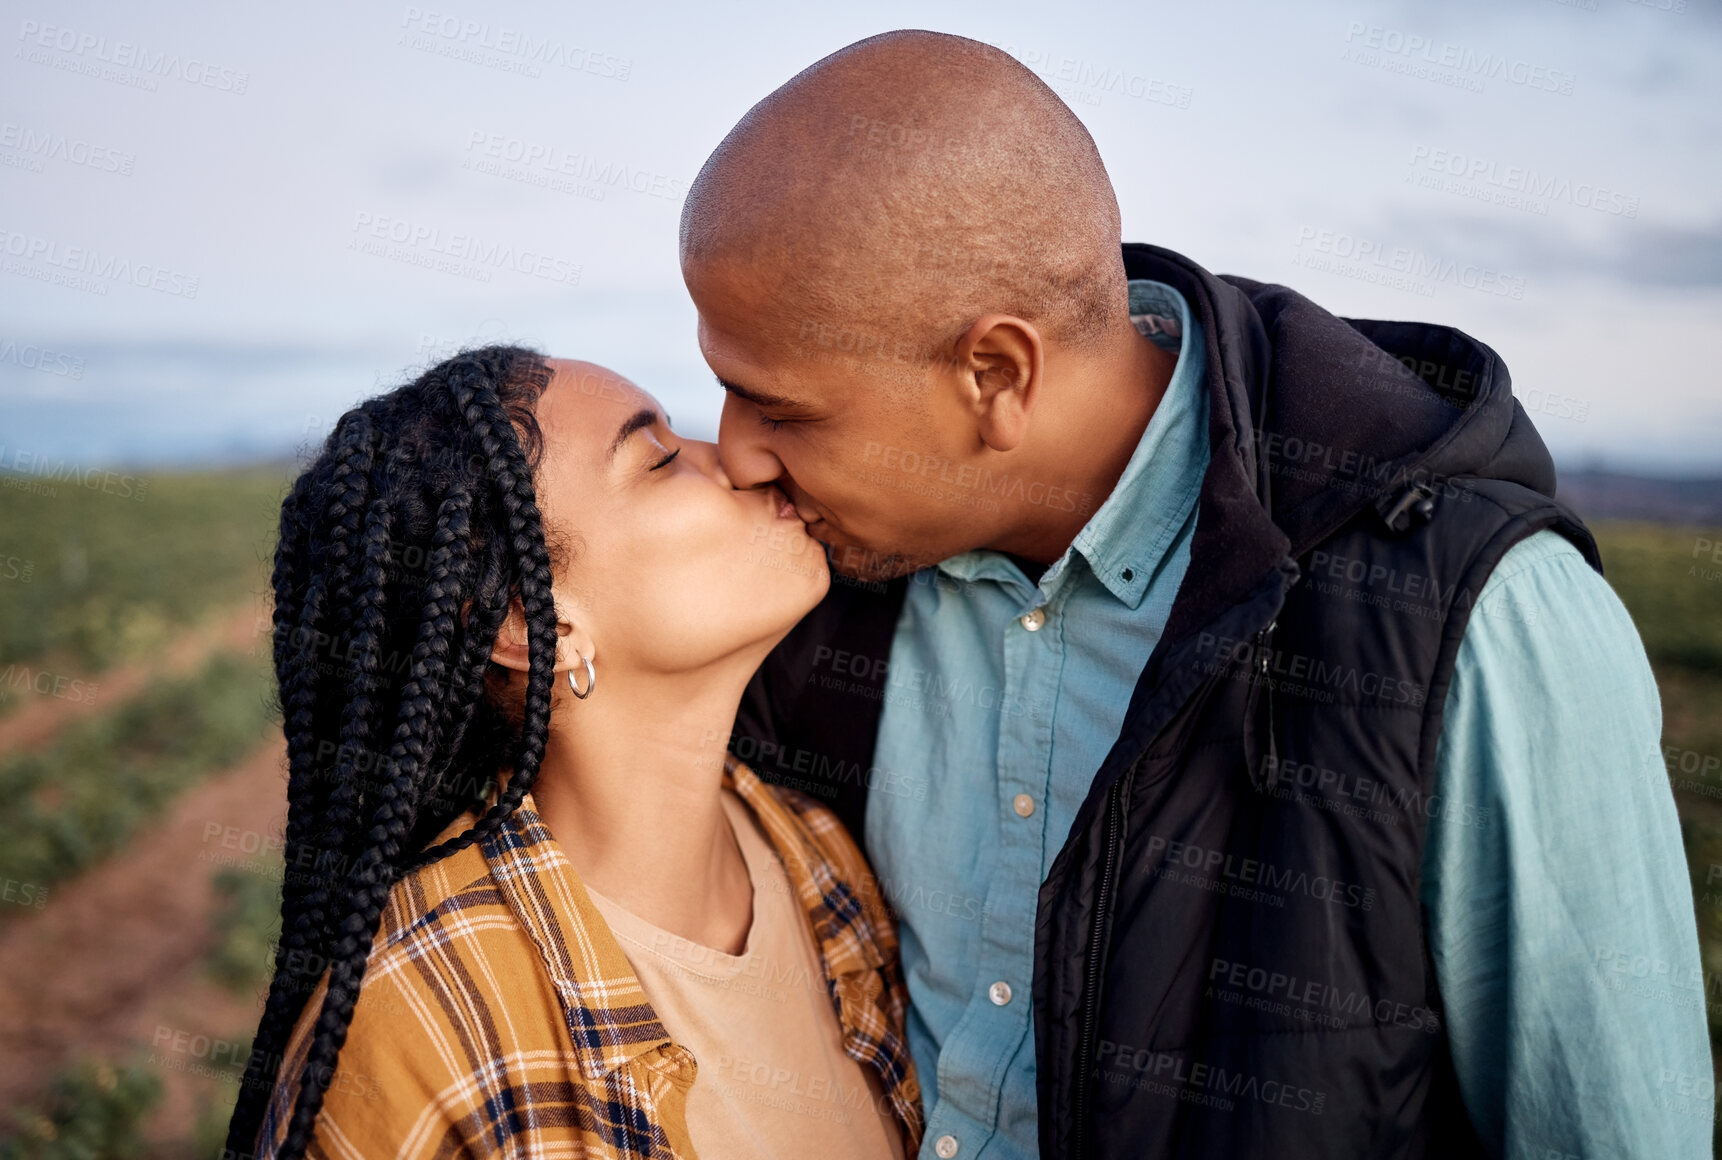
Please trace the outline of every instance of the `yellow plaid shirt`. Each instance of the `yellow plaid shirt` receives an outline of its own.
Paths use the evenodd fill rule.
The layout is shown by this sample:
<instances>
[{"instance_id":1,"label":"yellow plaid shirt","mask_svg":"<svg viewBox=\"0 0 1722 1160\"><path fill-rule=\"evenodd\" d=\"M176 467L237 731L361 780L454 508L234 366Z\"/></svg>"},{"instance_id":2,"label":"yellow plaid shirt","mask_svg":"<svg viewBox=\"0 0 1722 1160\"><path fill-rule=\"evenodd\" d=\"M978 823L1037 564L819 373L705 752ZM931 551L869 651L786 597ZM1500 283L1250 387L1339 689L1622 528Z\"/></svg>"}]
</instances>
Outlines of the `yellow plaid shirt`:
<instances>
[{"instance_id":1,"label":"yellow plaid shirt","mask_svg":"<svg viewBox=\"0 0 1722 1160\"><path fill-rule=\"evenodd\" d=\"M684 1106L697 1069L691 1052L668 1037L623 952L528 795L509 822L491 838L414 872L394 885L372 949L349 1030L307 1156L335 1160L490 1156L692 1158ZM915 1156L922 1127L919 1089L904 1033L907 998L899 966L895 928L859 849L835 815L806 796L768 786L733 760L724 779L761 822L808 916L847 1053L873 1072L902 1133L906 1156ZM258 1160L275 1156L285 1132L315 1015L328 982L325 973L285 1049L283 1069L260 1130ZM471 826L475 814L451 822L438 842Z\"/></svg>"}]
</instances>

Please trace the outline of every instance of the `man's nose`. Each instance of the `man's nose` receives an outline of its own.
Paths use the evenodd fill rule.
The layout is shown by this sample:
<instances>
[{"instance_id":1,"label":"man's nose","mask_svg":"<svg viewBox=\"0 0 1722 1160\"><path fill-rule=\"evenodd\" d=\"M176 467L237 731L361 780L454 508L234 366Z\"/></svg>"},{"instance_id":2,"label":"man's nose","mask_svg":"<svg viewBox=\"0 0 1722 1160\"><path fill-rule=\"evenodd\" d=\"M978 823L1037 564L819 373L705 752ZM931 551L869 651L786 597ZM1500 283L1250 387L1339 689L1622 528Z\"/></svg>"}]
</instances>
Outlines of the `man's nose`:
<instances>
[{"instance_id":1,"label":"man's nose","mask_svg":"<svg viewBox=\"0 0 1722 1160\"><path fill-rule=\"evenodd\" d=\"M752 405L728 395L725 400L720 419L718 450L723 468L735 488L745 489L762 486L779 480L786 475L783 464L770 449L765 437L768 433L752 414Z\"/></svg>"}]
</instances>

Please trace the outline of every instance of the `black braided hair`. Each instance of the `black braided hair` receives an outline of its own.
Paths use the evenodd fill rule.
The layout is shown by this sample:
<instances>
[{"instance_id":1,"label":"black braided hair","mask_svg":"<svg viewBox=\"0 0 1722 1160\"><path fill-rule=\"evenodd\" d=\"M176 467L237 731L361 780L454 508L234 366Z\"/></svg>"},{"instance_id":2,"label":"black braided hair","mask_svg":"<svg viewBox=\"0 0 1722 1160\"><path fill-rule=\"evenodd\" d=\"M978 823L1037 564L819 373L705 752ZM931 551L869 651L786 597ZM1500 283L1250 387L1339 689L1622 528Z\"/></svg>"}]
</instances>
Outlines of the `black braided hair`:
<instances>
[{"instance_id":1,"label":"black braided hair","mask_svg":"<svg viewBox=\"0 0 1722 1160\"><path fill-rule=\"evenodd\" d=\"M520 347L492 346L460 353L409 383L347 411L283 502L274 570L274 662L288 748L288 812L279 940L268 995L226 1139L228 1156L251 1156L290 1036L326 968L330 982L318 1012L280 1158L303 1158L348 1029L383 907L400 876L493 834L531 789L544 752L550 715L556 629L550 553L532 482L543 441L533 411L552 375L540 354ZM490 650L514 598L524 607L530 661L524 704L503 704L490 680ZM482 813L476 824L434 848L422 848L468 808Z\"/></svg>"}]
</instances>

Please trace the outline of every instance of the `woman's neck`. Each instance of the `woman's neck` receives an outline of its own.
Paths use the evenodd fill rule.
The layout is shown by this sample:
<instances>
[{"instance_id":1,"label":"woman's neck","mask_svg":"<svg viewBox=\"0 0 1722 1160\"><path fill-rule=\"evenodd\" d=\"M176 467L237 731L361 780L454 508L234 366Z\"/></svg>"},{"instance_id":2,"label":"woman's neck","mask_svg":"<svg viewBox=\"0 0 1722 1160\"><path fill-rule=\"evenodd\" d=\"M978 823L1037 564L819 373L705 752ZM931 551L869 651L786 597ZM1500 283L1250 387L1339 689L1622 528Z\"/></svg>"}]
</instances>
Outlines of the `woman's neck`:
<instances>
[{"instance_id":1,"label":"woman's neck","mask_svg":"<svg viewBox=\"0 0 1722 1160\"><path fill-rule=\"evenodd\" d=\"M734 954L744 949L752 919L752 884L721 801L724 757L746 677L716 680L710 675L626 679L606 672L590 700L577 700L562 687L556 698L545 756L533 792L540 815L583 880L592 888L653 925L699 944Z\"/></svg>"}]
</instances>

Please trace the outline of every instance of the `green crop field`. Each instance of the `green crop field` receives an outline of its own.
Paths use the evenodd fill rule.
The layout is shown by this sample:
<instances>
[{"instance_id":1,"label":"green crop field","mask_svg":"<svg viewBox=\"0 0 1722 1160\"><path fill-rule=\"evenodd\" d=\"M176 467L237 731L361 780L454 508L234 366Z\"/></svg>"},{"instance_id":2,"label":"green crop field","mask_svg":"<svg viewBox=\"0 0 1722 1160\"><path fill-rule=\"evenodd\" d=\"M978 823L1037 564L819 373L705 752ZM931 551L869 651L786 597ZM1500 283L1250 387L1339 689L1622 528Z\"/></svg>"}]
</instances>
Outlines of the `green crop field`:
<instances>
[{"instance_id":1,"label":"green crop field","mask_svg":"<svg viewBox=\"0 0 1722 1160\"><path fill-rule=\"evenodd\" d=\"M1704 972L1704 992L1715 1054L1722 1059L1722 582L1709 545L1722 541L1722 530L1605 523L1596 528L1607 577L1635 620L1656 673L1664 708L1663 746L1678 811L1695 900Z\"/></svg>"},{"instance_id":2,"label":"green crop field","mask_svg":"<svg viewBox=\"0 0 1722 1160\"><path fill-rule=\"evenodd\" d=\"M1608 579L1633 616L1652 661L1659 667L1689 673L1706 673L1722 677L1722 567L1714 563L1714 544L1722 542L1722 529L1681 529L1639 524L1603 524L1596 528Z\"/></svg>"},{"instance_id":3,"label":"green crop field","mask_svg":"<svg viewBox=\"0 0 1722 1160\"><path fill-rule=\"evenodd\" d=\"M286 466L268 466L238 471L90 476L90 487L73 480L46 482L26 476L0 475L0 693L29 686L33 674L42 670L88 679L118 661L146 655L207 613L265 591L278 511L289 478ZM0 703L0 716L29 698L7 695Z\"/></svg>"},{"instance_id":4,"label":"green crop field","mask_svg":"<svg viewBox=\"0 0 1722 1160\"><path fill-rule=\"evenodd\" d=\"M290 469L277 465L246 470L150 476L140 498L71 484L24 487L0 477L0 717L25 697L5 697L5 673L27 669L94 675L111 665L147 656L209 613L266 593L276 517ZM47 887L117 851L186 788L238 762L273 727L267 658L217 654L201 666L71 720L54 737L24 753L0 754L0 827L14 837L0 852L0 875ZM1609 580L1636 621L1658 678L1664 706L1664 746L1696 904L1714 1042L1722 1046L1722 964L1722 579L1706 545L1722 539L1722 530L1603 523L1596 528ZM141 1155L138 1131L161 1098L158 1084L129 1057L71 1063L33 1104L0 1110L0 1158ZM274 878L229 874L217 884L222 901L211 925L212 950L197 968L241 993L256 990L272 930L279 883ZM233 1093L231 1082L203 1108L191 1150L213 1155Z\"/></svg>"},{"instance_id":5,"label":"green crop field","mask_svg":"<svg viewBox=\"0 0 1722 1160\"><path fill-rule=\"evenodd\" d=\"M273 712L273 689L262 660L220 653L196 674L162 681L107 713L72 723L43 748L0 758L0 832L11 836L0 848L0 876L32 887L31 903L39 908L48 886L110 855L187 787L239 761L264 741L266 727L279 727ZM0 916L1 924L18 909L8 907Z\"/></svg>"}]
</instances>

